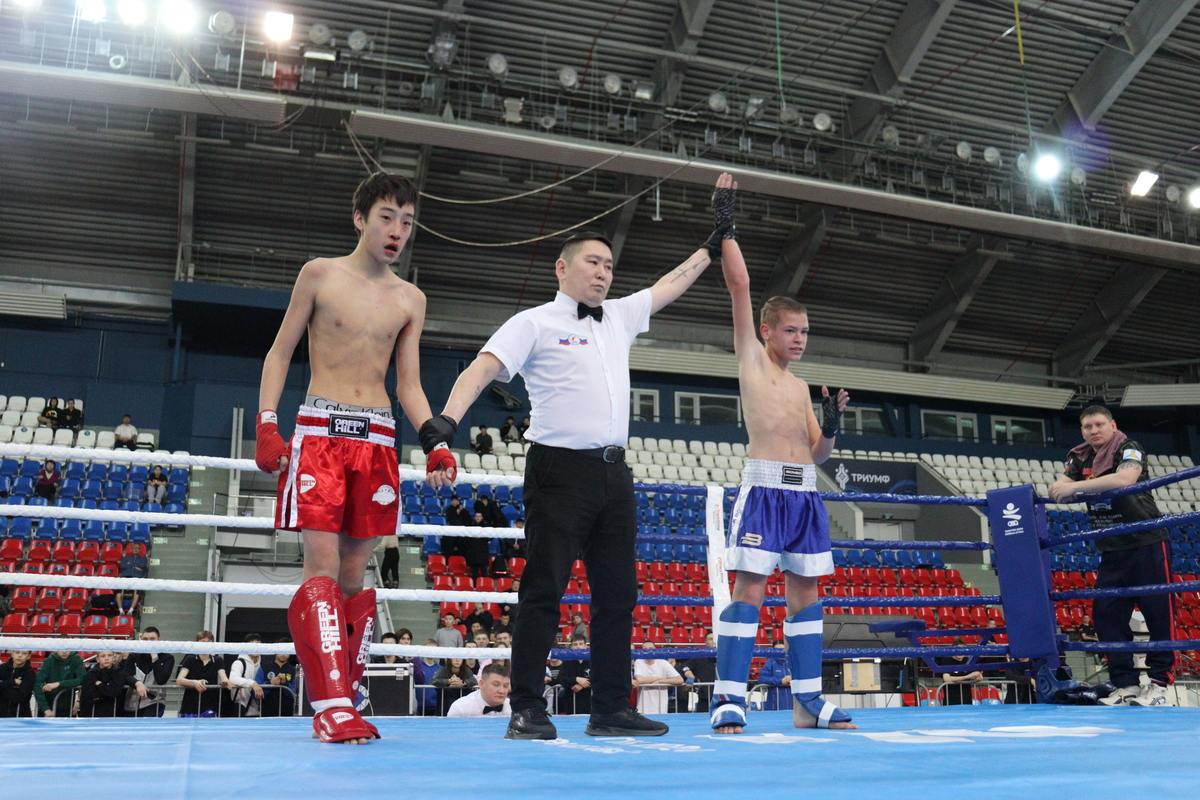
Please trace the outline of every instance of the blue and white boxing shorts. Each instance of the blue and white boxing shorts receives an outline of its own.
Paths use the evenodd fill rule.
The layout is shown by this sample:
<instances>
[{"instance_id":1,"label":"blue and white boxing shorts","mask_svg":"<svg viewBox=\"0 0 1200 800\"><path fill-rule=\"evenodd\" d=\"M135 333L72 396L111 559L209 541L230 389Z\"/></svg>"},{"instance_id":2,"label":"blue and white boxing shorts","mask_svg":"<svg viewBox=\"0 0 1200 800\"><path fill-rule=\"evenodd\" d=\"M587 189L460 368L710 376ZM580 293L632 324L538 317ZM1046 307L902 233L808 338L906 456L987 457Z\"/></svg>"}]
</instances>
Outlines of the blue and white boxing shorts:
<instances>
[{"instance_id":1,"label":"blue and white boxing shorts","mask_svg":"<svg viewBox=\"0 0 1200 800\"><path fill-rule=\"evenodd\" d=\"M769 576L778 565L781 570L803 576L814 577L834 573L827 514L823 502L816 491L816 470L813 464L797 464L751 459L745 463L741 485L731 516L726 553L726 569Z\"/></svg>"}]
</instances>

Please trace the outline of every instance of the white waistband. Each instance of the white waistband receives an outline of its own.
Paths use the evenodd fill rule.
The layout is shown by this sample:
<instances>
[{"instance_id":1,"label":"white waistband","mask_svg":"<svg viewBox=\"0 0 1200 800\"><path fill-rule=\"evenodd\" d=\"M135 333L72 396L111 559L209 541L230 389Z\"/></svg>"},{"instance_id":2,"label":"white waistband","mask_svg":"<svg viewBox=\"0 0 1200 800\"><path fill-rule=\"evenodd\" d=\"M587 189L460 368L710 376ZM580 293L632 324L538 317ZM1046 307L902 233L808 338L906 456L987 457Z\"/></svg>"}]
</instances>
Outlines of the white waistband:
<instances>
[{"instance_id":1,"label":"white waistband","mask_svg":"<svg viewBox=\"0 0 1200 800\"><path fill-rule=\"evenodd\" d=\"M295 434L305 436L322 436L339 438L356 439L387 446L394 446L395 436L395 427L394 420L375 414L363 412L335 411L301 405L297 413Z\"/></svg>"},{"instance_id":2,"label":"white waistband","mask_svg":"<svg viewBox=\"0 0 1200 800\"><path fill-rule=\"evenodd\" d=\"M750 459L745 462L742 473L742 485L748 487L754 486L799 491L816 491L816 469L814 464L796 464L756 459Z\"/></svg>"}]
</instances>

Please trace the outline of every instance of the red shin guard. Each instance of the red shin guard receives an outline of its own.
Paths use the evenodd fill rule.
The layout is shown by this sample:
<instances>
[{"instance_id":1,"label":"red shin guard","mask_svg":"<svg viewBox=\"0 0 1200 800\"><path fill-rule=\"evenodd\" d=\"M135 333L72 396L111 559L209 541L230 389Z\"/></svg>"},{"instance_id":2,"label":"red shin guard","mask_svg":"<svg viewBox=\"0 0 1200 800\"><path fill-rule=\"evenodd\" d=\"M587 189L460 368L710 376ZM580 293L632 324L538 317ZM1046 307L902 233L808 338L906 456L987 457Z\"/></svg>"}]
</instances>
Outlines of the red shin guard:
<instances>
[{"instance_id":1,"label":"red shin guard","mask_svg":"<svg viewBox=\"0 0 1200 800\"><path fill-rule=\"evenodd\" d=\"M376 592L372 587L357 593L345 601L346 653L347 657L349 697L354 701L360 689L360 682L370 658L370 647L372 643L376 616ZM369 727L378 739L380 734L373 724L364 719L363 723Z\"/></svg>"},{"instance_id":2,"label":"red shin guard","mask_svg":"<svg viewBox=\"0 0 1200 800\"><path fill-rule=\"evenodd\" d=\"M368 727L353 708L350 699L346 635L341 590L333 578L318 576L305 581L294 595L288 610L288 622L299 660L304 672L307 694L315 711L314 730L323 742L373 738L378 735Z\"/></svg>"}]
</instances>

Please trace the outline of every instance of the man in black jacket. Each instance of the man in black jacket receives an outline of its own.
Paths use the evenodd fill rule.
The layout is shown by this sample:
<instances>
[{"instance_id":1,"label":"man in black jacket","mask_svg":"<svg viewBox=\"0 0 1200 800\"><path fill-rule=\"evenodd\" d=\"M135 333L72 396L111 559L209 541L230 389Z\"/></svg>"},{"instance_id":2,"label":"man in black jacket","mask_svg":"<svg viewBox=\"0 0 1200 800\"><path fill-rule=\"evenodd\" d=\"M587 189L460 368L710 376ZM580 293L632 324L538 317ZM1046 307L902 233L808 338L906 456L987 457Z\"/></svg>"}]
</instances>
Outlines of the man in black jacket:
<instances>
[{"instance_id":1,"label":"man in black jacket","mask_svg":"<svg viewBox=\"0 0 1200 800\"><path fill-rule=\"evenodd\" d=\"M557 676L556 683L563 687L558 704L558 713L571 714L591 714L591 701L590 662L586 660L564 660ZM572 634L570 648L574 650L586 649L588 645L587 638L581 634Z\"/></svg>"},{"instance_id":2,"label":"man in black jacket","mask_svg":"<svg viewBox=\"0 0 1200 800\"><path fill-rule=\"evenodd\" d=\"M175 665L174 657L169 653L145 653L131 654L124 664L126 668L136 680L142 682L148 691L146 697L130 696L126 709L140 717L163 716L165 709L164 694L161 688L171 683L171 678ZM160 637L158 629L153 626L146 626L139 637L143 641L157 641Z\"/></svg>"},{"instance_id":3,"label":"man in black jacket","mask_svg":"<svg viewBox=\"0 0 1200 800\"><path fill-rule=\"evenodd\" d=\"M32 717L31 702L36 674L30 665L30 654L26 651L12 651L10 660L0 665L0 717Z\"/></svg>"},{"instance_id":4,"label":"man in black jacket","mask_svg":"<svg viewBox=\"0 0 1200 800\"><path fill-rule=\"evenodd\" d=\"M102 651L97 654L96 663L86 674L82 683L79 704L79 717L116 717L119 710L123 710L126 691L133 688L139 698L146 699L147 690L144 684L118 667L115 653L111 651Z\"/></svg>"}]
</instances>

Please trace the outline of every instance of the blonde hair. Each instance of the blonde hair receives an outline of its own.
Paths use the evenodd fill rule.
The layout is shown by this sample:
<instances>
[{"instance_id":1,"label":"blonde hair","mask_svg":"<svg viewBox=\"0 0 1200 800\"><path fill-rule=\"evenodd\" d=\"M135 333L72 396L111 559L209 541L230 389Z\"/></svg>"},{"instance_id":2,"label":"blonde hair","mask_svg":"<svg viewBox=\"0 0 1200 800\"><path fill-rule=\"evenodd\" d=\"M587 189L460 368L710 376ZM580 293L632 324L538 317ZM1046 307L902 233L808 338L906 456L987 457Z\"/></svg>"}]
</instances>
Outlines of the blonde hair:
<instances>
[{"instance_id":1,"label":"blonde hair","mask_svg":"<svg viewBox=\"0 0 1200 800\"><path fill-rule=\"evenodd\" d=\"M773 296L766 301L762 307L760 314L760 323L774 329L780 317L783 313L800 313L807 314L806 306L792 298L784 296Z\"/></svg>"}]
</instances>

